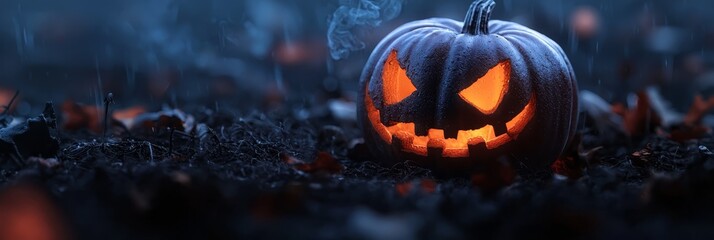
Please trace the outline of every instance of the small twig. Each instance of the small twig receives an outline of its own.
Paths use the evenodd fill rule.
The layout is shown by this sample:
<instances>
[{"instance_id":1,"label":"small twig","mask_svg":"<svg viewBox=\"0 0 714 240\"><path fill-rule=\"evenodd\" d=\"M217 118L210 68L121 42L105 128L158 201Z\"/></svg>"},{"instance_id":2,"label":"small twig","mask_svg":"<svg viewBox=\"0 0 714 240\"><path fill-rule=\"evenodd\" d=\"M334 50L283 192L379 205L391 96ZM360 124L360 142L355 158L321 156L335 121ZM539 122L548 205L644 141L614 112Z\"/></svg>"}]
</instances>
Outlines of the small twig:
<instances>
[{"instance_id":1,"label":"small twig","mask_svg":"<svg viewBox=\"0 0 714 240\"><path fill-rule=\"evenodd\" d=\"M192 140L192 141L197 137L191 134L188 134L180 131L176 131L175 133L182 136L186 137Z\"/></svg>"},{"instance_id":2,"label":"small twig","mask_svg":"<svg viewBox=\"0 0 714 240\"><path fill-rule=\"evenodd\" d=\"M3 107L4 109L2 113L0 116L9 113L11 107L14 102L18 96L20 92L18 89L15 93L7 105Z\"/></svg>"},{"instance_id":3,"label":"small twig","mask_svg":"<svg viewBox=\"0 0 714 240\"><path fill-rule=\"evenodd\" d=\"M149 151L150 155L150 160L152 164L154 161L154 157L152 145L150 142L146 141L145 142L148 146Z\"/></svg>"},{"instance_id":4,"label":"small twig","mask_svg":"<svg viewBox=\"0 0 714 240\"><path fill-rule=\"evenodd\" d=\"M11 157L17 166L20 167L24 166L23 162L24 158L20 152L18 146L17 148L17 144L13 143L14 150L17 157L15 157L11 156Z\"/></svg>"},{"instance_id":5,"label":"small twig","mask_svg":"<svg viewBox=\"0 0 714 240\"><path fill-rule=\"evenodd\" d=\"M110 107L109 109L110 104L114 103L113 95L110 91L104 100L105 107L104 120L103 139L104 143L108 142L107 141L106 137L109 121L109 117Z\"/></svg>"},{"instance_id":6,"label":"small twig","mask_svg":"<svg viewBox=\"0 0 714 240\"><path fill-rule=\"evenodd\" d=\"M175 130L174 128L170 127L170 137L169 141L170 139L169 152L169 156L172 156L173 154L173 137Z\"/></svg>"}]
</instances>

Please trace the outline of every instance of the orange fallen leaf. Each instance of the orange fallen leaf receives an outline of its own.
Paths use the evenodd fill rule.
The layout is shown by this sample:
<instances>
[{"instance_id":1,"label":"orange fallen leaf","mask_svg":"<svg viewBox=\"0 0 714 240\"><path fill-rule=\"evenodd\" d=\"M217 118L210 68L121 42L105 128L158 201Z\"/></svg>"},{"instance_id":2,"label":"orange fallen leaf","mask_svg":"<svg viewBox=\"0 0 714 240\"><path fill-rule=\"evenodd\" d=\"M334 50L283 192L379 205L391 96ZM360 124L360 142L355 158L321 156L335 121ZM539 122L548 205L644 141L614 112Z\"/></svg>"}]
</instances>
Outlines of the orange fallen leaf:
<instances>
[{"instance_id":1,"label":"orange fallen leaf","mask_svg":"<svg viewBox=\"0 0 714 240\"><path fill-rule=\"evenodd\" d=\"M395 184L395 189L398 195L404 197L415 191L428 194L435 192L438 185L434 180L430 179L423 179L419 180L409 181Z\"/></svg>"},{"instance_id":2,"label":"orange fallen leaf","mask_svg":"<svg viewBox=\"0 0 714 240\"><path fill-rule=\"evenodd\" d=\"M146 112L146 111L145 107L141 106L135 106L124 109L120 109L112 111L112 117L126 126L132 126L136 117Z\"/></svg>"},{"instance_id":3,"label":"orange fallen leaf","mask_svg":"<svg viewBox=\"0 0 714 240\"><path fill-rule=\"evenodd\" d=\"M430 179L422 179L420 182L420 186L423 191L427 193L433 193L436 189L438 185L434 180Z\"/></svg>"},{"instance_id":4,"label":"orange fallen leaf","mask_svg":"<svg viewBox=\"0 0 714 240\"><path fill-rule=\"evenodd\" d=\"M652 161L657 158L653 155L652 150L648 148L644 148L630 154L630 155L629 159L631 164L638 167L643 167L649 165L651 161Z\"/></svg>"},{"instance_id":5,"label":"orange fallen leaf","mask_svg":"<svg viewBox=\"0 0 714 240\"><path fill-rule=\"evenodd\" d=\"M582 158L579 150L581 147L582 134L576 134L569 144L567 146L563 154L557 158L555 162L550 167L553 172L560 175L568 177L570 179L577 179L583 176L584 170L586 166L585 162Z\"/></svg>"},{"instance_id":6,"label":"orange fallen leaf","mask_svg":"<svg viewBox=\"0 0 714 240\"><path fill-rule=\"evenodd\" d=\"M84 105L67 99L62 105L61 108L63 119L63 129L74 131L83 129L87 129L95 133L101 133L103 130L103 119L104 109L93 105ZM127 127L131 125L139 115L146 111L143 106L135 106L129 108L112 110L112 118L117 121L112 121L112 126L120 123Z\"/></svg>"},{"instance_id":7,"label":"orange fallen leaf","mask_svg":"<svg viewBox=\"0 0 714 240\"><path fill-rule=\"evenodd\" d=\"M681 123L673 126L667 129L660 129L657 133L662 136L674 141L682 143L691 140L701 138L712 131L709 127L702 124L702 120L705 115L714 108L714 97L710 97L709 99L705 99L700 95L696 95L686 115L683 116Z\"/></svg>"},{"instance_id":8,"label":"orange fallen leaf","mask_svg":"<svg viewBox=\"0 0 714 240\"><path fill-rule=\"evenodd\" d=\"M493 163L488 166L487 170L484 170L472 173L471 178L471 182L473 186L479 188L483 193L487 194L491 194L495 193L499 190L511 184L515 180L516 174L514 170L510 164L507 160L502 158L498 161Z\"/></svg>"},{"instance_id":9,"label":"orange fallen leaf","mask_svg":"<svg viewBox=\"0 0 714 240\"><path fill-rule=\"evenodd\" d=\"M641 91L636 94L637 102L629 108L619 103L613 104L612 111L622 116L623 118L623 127L626 133L630 136L641 136L644 134L648 133L657 126L661 125L660 117L652 108L650 101L650 97L645 91Z\"/></svg>"},{"instance_id":10,"label":"orange fallen leaf","mask_svg":"<svg viewBox=\"0 0 714 240\"><path fill-rule=\"evenodd\" d=\"M92 105L84 105L68 100L62 104L61 108L63 119L63 123L62 127L67 130L74 131L83 129L87 129L95 133L100 133L102 130L100 115L101 110L97 107Z\"/></svg>"},{"instance_id":11,"label":"orange fallen leaf","mask_svg":"<svg viewBox=\"0 0 714 240\"><path fill-rule=\"evenodd\" d=\"M320 172L324 173L335 174L339 173L343 170L343 166L331 155L325 152L319 152L314 162L310 163L301 163L294 165L295 169L305 172L310 173L316 173Z\"/></svg>"},{"instance_id":12,"label":"orange fallen leaf","mask_svg":"<svg viewBox=\"0 0 714 240\"><path fill-rule=\"evenodd\" d=\"M570 179L577 179L583 176L584 170L585 169L578 164L578 159L572 156L561 156L551 165L551 169L552 169L554 173L564 176L568 177Z\"/></svg>"},{"instance_id":13,"label":"orange fallen leaf","mask_svg":"<svg viewBox=\"0 0 714 240\"><path fill-rule=\"evenodd\" d=\"M0 113L2 113L7 106L8 108L8 105L17 92L15 91L0 88ZM13 106L9 106L9 110L11 110L15 108L16 104L11 105ZM15 103L17 103L19 99L19 97L15 98Z\"/></svg>"},{"instance_id":14,"label":"orange fallen leaf","mask_svg":"<svg viewBox=\"0 0 714 240\"><path fill-rule=\"evenodd\" d=\"M699 139L706 136L711 130L711 129L700 124L695 125L686 125L680 126L676 128L671 129L668 133L663 131L659 134L666 137L671 140L681 143L691 140L695 139Z\"/></svg>"},{"instance_id":15,"label":"orange fallen leaf","mask_svg":"<svg viewBox=\"0 0 714 240\"><path fill-rule=\"evenodd\" d=\"M182 131L187 133L193 130L195 126L195 120L193 116L178 109L165 109L157 112L143 113L135 117L131 125L127 125L127 128L134 130L152 131L154 129L162 129L169 128L178 131Z\"/></svg>"},{"instance_id":16,"label":"orange fallen leaf","mask_svg":"<svg viewBox=\"0 0 714 240\"><path fill-rule=\"evenodd\" d=\"M59 211L49 198L46 193L38 188L31 185L18 185L7 188L0 195L0 239L46 240L60 240L69 239L67 227L61 216Z\"/></svg>"},{"instance_id":17,"label":"orange fallen leaf","mask_svg":"<svg viewBox=\"0 0 714 240\"><path fill-rule=\"evenodd\" d=\"M399 195L403 197L407 195L412 191L413 187L413 183L411 182L401 182L403 183L398 183L395 185L395 189L398 194Z\"/></svg>"},{"instance_id":18,"label":"orange fallen leaf","mask_svg":"<svg viewBox=\"0 0 714 240\"><path fill-rule=\"evenodd\" d=\"M692 104L688 112L684 117L683 122L686 125L697 125L701 124L701 121L705 114L714 108L714 96L706 100L700 95L696 95Z\"/></svg>"},{"instance_id":19,"label":"orange fallen leaf","mask_svg":"<svg viewBox=\"0 0 714 240\"><path fill-rule=\"evenodd\" d=\"M275 61L281 64L286 65L315 64L320 63L326 51L324 43L316 39L312 40L308 40L285 42L277 45L274 51L273 57Z\"/></svg>"},{"instance_id":20,"label":"orange fallen leaf","mask_svg":"<svg viewBox=\"0 0 714 240\"><path fill-rule=\"evenodd\" d=\"M292 166L297 170L308 173L327 174L336 174L341 172L344 168L331 154L324 152L318 152L316 159L313 162L307 163L299 159L284 153L280 155L282 161Z\"/></svg>"},{"instance_id":21,"label":"orange fallen leaf","mask_svg":"<svg viewBox=\"0 0 714 240\"><path fill-rule=\"evenodd\" d=\"M301 160L286 153L280 153L280 156L281 160L287 164L291 165L298 164L304 164L304 161Z\"/></svg>"}]
</instances>

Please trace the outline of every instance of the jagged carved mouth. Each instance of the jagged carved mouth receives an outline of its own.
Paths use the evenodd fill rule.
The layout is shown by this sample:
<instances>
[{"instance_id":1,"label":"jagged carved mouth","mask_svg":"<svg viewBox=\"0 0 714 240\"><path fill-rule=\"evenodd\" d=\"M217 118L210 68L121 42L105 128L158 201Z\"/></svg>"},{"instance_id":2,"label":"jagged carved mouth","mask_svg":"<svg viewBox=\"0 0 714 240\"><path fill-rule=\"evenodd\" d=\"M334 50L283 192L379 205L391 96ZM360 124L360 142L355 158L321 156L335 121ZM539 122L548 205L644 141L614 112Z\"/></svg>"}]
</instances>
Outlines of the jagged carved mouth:
<instances>
[{"instance_id":1,"label":"jagged carved mouth","mask_svg":"<svg viewBox=\"0 0 714 240\"><path fill-rule=\"evenodd\" d=\"M380 111L375 107L367 89L365 99L365 104L368 117L373 128L383 140L391 145L396 137L401 143L401 151L412 153L422 156L428 156L428 148L437 148L442 150L441 156L454 158L461 157L469 157L470 153L469 146L476 147L480 145L484 145L486 149L496 149L509 142L516 139L533 117L535 113L535 95L532 95L529 101L523 109L514 117L506 123L507 132L496 136L493 125L486 125L478 129L463 130L459 130L456 138L445 138L443 129L437 129L433 128L429 129L427 136L420 136L415 133L415 123L399 122L390 126L386 126L381 122Z\"/></svg>"}]
</instances>

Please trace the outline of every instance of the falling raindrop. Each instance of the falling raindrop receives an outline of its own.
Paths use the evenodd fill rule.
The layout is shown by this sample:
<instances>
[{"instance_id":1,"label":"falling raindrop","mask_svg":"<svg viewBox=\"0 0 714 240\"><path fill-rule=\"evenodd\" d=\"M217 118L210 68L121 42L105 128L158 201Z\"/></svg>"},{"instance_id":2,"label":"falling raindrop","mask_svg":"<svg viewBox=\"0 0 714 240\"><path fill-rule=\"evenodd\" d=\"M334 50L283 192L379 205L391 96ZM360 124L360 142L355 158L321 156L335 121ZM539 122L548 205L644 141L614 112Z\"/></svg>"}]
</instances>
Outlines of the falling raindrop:
<instances>
[{"instance_id":1,"label":"falling raindrop","mask_svg":"<svg viewBox=\"0 0 714 240\"><path fill-rule=\"evenodd\" d=\"M284 85L284 81L283 76L282 69L279 64L278 66L276 63L274 70L274 78L276 82L276 86L277 88L280 92L284 92L284 88L283 90Z\"/></svg>"},{"instance_id":2,"label":"falling raindrop","mask_svg":"<svg viewBox=\"0 0 714 240\"><path fill-rule=\"evenodd\" d=\"M332 77L326 77L323 81L323 86L325 90L330 91L335 91L339 89L339 82L335 79Z\"/></svg>"},{"instance_id":3,"label":"falling raindrop","mask_svg":"<svg viewBox=\"0 0 714 240\"><path fill-rule=\"evenodd\" d=\"M512 9L512 0L503 0L503 6L505 7L503 7L506 12L510 12Z\"/></svg>"},{"instance_id":4,"label":"falling raindrop","mask_svg":"<svg viewBox=\"0 0 714 240\"><path fill-rule=\"evenodd\" d=\"M22 31L18 21L17 18L13 18L12 20L15 28L15 32L16 48L18 53L21 57L24 56L24 50L23 43L24 41L21 34Z\"/></svg>"},{"instance_id":5,"label":"falling raindrop","mask_svg":"<svg viewBox=\"0 0 714 240\"><path fill-rule=\"evenodd\" d=\"M132 63L130 64L126 64L125 66L125 70L127 85L128 90L130 91L134 89L135 88L136 80L136 66Z\"/></svg>"},{"instance_id":6,"label":"falling raindrop","mask_svg":"<svg viewBox=\"0 0 714 240\"><path fill-rule=\"evenodd\" d=\"M292 34L290 32L289 24L290 23L286 22L290 20L286 19L288 18L284 19L285 23L283 25L283 29L284 41L286 46L292 46L293 42L292 38Z\"/></svg>"},{"instance_id":7,"label":"falling raindrop","mask_svg":"<svg viewBox=\"0 0 714 240\"><path fill-rule=\"evenodd\" d=\"M559 31L562 33L565 29L565 18L564 20L565 11L563 5L562 0L558 0L558 2L556 5L558 9L557 11L559 24Z\"/></svg>"},{"instance_id":8,"label":"falling raindrop","mask_svg":"<svg viewBox=\"0 0 714 240\"><path fill-rule=\"evenodd\" d=\"M100 90L103 90L103 84L99 67L99 61L97 56L95 54L95 65L96 75L98 85L97 85Z\"/></svg>"},{"instance_id":9,"label":"falling raindrop","mask_svg":"<svg viewBox=\"0 0 714 240\"><path fill-rule=\"evenodd\" d=\"M171 106L174 108L179 108L178 104L178 100L175 92L173 91L170 92L170 96Z\"/></svg>"},{"instance_id":10,"label":"falling raindrop","mask_svg":"<svg viewBox=\"0 0 714 240\"><path fill-rule=\"evenodd\" d=\"M674 66L673 61L674 61L672 56L668 56L664 58L665 74L666 80L672 80L673 78L673 74L674 70L673 68Z\"/></svg>"},{"instance_id":11,"label":"falling raindrop","mask_svg":"<svg viewBox=\"0 0 714 240\"><path fill-rule=\"evenodd\" d=\"M573 53L577 51L578 45L575 32L572 30L570 30L569 33L569 40L571 51Z\"/></svg>"},{"instance_id":12,"label":"falling raindrop","mask_svg":"<svg viewBox=\"0 0 714 240\"><path fill-rule=\"evenodd\" d=\"M103 102L104 104L102 91L99 87L95 87L92 95L93 95L95 103L96 109L103 109Z\"/></svg>"},{"instance_id":13,"label":"falling raindrop","mask_svg":"<svg viewBox=\"0 0 714 240\"><path fill-rule=\"evenodd\" d=\"M226 20L220 20L218 26L219 24L218 42L219 40L220 49L225 49L226 45L226 31L225 26L226 24Z\"/></svg>"}]
</instances>

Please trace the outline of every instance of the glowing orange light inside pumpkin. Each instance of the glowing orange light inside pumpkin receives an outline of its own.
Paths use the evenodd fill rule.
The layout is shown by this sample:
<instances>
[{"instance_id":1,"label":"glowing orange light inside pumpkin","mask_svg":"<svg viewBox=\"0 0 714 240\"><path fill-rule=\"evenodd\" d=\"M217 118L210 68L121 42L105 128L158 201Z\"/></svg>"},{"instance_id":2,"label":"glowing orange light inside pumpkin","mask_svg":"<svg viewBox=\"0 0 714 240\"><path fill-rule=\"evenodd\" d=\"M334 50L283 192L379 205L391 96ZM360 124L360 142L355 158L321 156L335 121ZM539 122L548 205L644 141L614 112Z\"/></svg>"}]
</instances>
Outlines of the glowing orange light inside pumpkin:
<instances>
[{"instance_id":1,"label":"glowing orange light inside pumpkin","mask_svg":"<svg viewBox=\"0 0 714 240\"><path fill-rule=\"evenodd\" d=\"M441 148L443 157L469 157L469 146L476 146L484 143L487 149L495 149L516 138L522 131L535 114L535 95L533 95L522 111L506 123L507 129L507 133L496 136L492 125L487 125L478 129L466 130L462 130L458 131L457 138L445 138L443 129L428 129L428 136L418 136L415 132L415 123L400 122L390 126L383 125L380 118L380 112L374 105L368 91L366 92L365 103L367 109L368 117L374 129L382 139L392 145L394 138L399 139L402 145L402 150L408 152L423 156L427 156L428 148Z\"/></svg>"},{"instance_id":2,"label":"glowing orange light inside pumpkin","mask_svg":"<svg viewBox=\"0 0 714 240\"><path fill-rule=\"evenodd\" d=\"M488 71L485 75L481 77L468 87L460 92L459 95L462 99L469 103L483 113L488 114L493 114L500 104L504 96L508 90L511 68L510 61L504 61L499 63Z\"/></svg>"},{"instance_id":3,"label":"glowing orange light inside pumpkin","mask_svg":"<svg viewBox=\"0 0 714 240\"><path fill-rule=\"evenodd\" d=\"M384 65L384 68L382 73L384 101L389 105L392 105L402 101L417 90L407 75L406 70L400 66L400 64L397 58L397 51L392 51L389 55Z\"/></svg>"}]
</instances>

